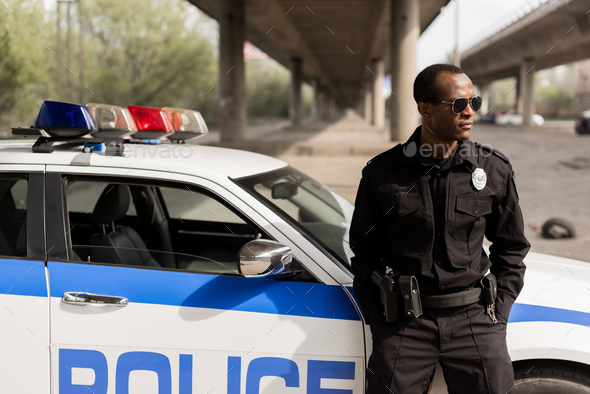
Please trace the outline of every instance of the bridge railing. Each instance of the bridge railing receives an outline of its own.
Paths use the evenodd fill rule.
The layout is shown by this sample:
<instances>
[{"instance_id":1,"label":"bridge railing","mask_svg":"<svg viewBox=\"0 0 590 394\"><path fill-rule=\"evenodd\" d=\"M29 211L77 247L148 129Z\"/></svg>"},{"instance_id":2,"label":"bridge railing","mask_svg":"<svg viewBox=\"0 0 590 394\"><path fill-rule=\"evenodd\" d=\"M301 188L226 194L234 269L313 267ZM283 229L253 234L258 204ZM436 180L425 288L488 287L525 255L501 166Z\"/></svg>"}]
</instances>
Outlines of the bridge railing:
<instances>
[{"instance_id":1,"label":"bridge railing","mask_svg":"<svg viewBox=\"0 0 590 394\"><path fill-rule=\"evenodd\" d=\"M498 19L489 25L465 45L460 47L460 52L464 53L478 45L489 38L507 28L533 12L537 13L542 11L554 4L564 0L532 0L521 5Z\"/></svg>"}]
</instances>

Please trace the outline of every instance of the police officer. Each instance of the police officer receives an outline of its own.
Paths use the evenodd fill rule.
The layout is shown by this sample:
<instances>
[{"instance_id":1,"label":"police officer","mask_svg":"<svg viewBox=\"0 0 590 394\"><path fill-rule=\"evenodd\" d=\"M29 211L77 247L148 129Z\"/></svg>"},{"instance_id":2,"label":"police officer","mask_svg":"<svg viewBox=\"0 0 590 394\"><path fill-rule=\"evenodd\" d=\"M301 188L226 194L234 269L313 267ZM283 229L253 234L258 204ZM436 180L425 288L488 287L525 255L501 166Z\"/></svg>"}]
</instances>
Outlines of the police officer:
<instances>
[{"instance_id":1,"label":"police officer","mask_svg":"<svg viewBox=\"0 0 590 394\"><path fill-rule=\"evenodd\" d=\"M367 369L368 394L385 394L426 393L438 361L442 366L449 393L483 393L506 394L514 385L513 369L506 345L506 324L512 306L523 286L525 267L523 260L530 247L524 233L524 225L511 165L506 157L498 151L469 140L474 114L481 106L481 98L475 95L472 82L461 69L451 65L435 64L424 69L414 81L414 97L423 120L409 140L373 158L363 170L350 231L350 241L353 252L354 289L372 333L373 351ZM396 280L415 277L415 286L404 295L401 286L392 287L400 296L398 318L390 323L391 316L385 316L379 288L373 280L373 273L384 272L387 266L394 270ZM482 284L489 269L497 282L497 296L492 304L484 300ZM404 303L413 297L419 299L423 310L408 308ZM482 246L484 235L492 244L487 255Z\"/></svg>"}]
</instances>

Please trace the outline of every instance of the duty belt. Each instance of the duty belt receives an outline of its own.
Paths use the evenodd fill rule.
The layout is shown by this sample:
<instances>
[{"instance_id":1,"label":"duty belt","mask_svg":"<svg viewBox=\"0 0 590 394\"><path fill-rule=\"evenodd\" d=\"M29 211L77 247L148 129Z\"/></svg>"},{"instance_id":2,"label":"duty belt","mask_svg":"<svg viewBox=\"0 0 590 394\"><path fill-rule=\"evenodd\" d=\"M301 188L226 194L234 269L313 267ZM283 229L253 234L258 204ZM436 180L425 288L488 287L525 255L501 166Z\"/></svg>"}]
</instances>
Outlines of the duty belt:
<instances>
[{"instance_id":1,"label":"duty belt","mask_svg":"<svg viewBox=\"0 0 590 394\"><path fill-rule=\"evenodd\" d=\"M471 288L466 290L454 293L441 295L421 296L421 303L423 308L447 308L470 305L483 299L482 294L482 288Z\"/></svg>"},{"instance_id":2,"label":"duty belt","mask_svg":"<svg viewBox=\"0 0 590 394\"><path fill-rule=\"evenodd\" d=\"M424 308L448 308L469 305L482 300L486 306L486 312L495 324L497 321L495 315L495 302L497 294L497 284L495 276L489 273L480 280L479 287L470 288L466 290L443 295L421 296L416 276L406 276L397 274L391 267L387 267L385 272L373 271L372 280L379 288L381 302L384 308L384 314L387 322L395 322L398 318L398 308L402 311L407 318L416 318L422 315Z\"/></svg>"}]
</instances>

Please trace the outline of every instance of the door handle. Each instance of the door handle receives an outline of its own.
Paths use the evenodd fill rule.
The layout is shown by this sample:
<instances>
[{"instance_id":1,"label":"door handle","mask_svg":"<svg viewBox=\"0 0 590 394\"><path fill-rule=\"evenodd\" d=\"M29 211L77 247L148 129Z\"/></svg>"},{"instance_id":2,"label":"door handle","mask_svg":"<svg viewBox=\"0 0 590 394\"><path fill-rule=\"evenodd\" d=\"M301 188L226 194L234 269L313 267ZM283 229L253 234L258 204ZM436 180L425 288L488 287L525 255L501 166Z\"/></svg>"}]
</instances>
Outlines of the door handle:
<instances>
[{"instance_id":1,"label":"door handle","mask_svg":"<svg viewBox=\"0 0 590 394\"><path fill-rule=\"evenodd\" d=\"M122 297L88 293L84 292L65 292L62 299L64 303L83 306L86 305L109 305L120 306L122 307L128 305L128 298Z\"/></svg>"}]
</instances>

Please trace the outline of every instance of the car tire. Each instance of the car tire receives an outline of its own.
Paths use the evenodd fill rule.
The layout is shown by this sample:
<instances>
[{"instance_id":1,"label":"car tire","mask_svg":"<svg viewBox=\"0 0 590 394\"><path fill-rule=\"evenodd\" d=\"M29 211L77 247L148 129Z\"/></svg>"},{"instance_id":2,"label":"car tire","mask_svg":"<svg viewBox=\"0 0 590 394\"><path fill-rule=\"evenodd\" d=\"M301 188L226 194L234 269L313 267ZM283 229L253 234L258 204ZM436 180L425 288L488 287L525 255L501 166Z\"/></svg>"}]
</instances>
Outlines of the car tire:
<instances>
[{"instance_id":1,"label":"car tire","mask_svg":"<svg viewBox=\"0 0 590 394\"><path fill-rule=\"evenodd\" d=\"M571 238L575 237L575 229L574 225L570 222L564 219L556 218L551 218L544 223L542 227L542 236L545 238L555 239L558 238Z\"/></svg>"},{"instance_id":2,"label":"car tire","mask_svg":"<svg viewBox=\"0 0 590 394\"><path fill-rule=\"evenodd\" d=\"M515 386L511 392L515 394L590 394L590 376L574 368L571 368L557 364L554 368L549 365L538 365L533 367L525 366L521 369L515 370Z\"/></svg>"}]
</instances>

